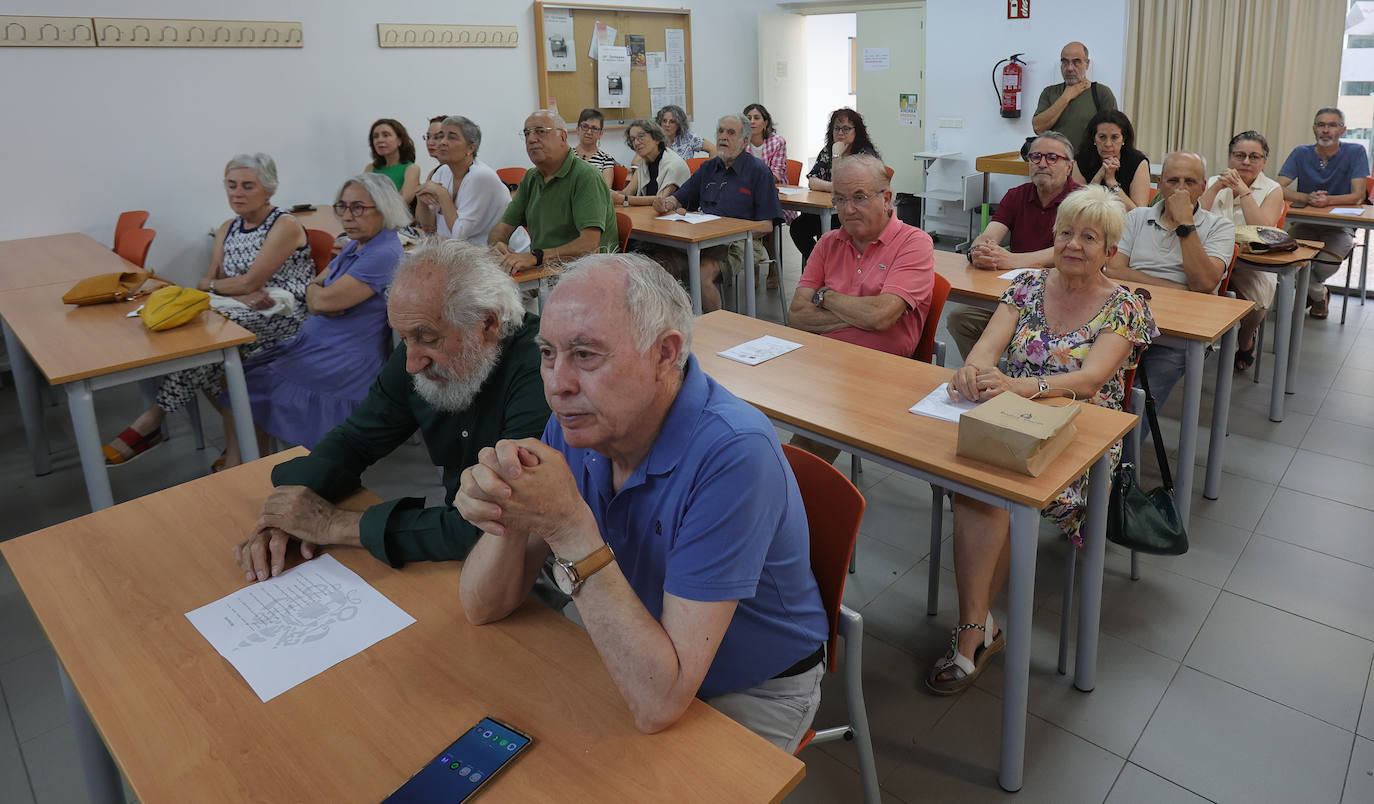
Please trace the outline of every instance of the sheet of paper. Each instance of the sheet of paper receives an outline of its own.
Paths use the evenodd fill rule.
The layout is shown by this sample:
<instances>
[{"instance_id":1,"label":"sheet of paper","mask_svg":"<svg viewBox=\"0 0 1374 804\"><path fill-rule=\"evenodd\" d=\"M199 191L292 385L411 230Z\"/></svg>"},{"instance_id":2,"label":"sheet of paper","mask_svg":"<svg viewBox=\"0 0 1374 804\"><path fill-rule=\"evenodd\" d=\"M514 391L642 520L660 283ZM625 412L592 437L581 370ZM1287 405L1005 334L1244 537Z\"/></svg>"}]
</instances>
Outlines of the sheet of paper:
<instances>
[{"instance_id":1,"label":"sheet of paper","mask_svg":"<svg viewBox=\"0 0 1374 804\"><path fill-rule=\"evenodd\" d=\"M1022 274L1027 273L1037 273L1044 269L1034 268L1019 268L1000 274L998 278L1009 280L1013 280Z\"/></svg>"},{"instance_id":2,"label":"sheet of paper","mask_svg":"<svg viewBox=\"0 0 1374 804\"><path fill-rule=\"evenodd\" d=\"M1330 209L1331 214L1337 215L1358 216L1364 215L1364 207L1339 207Z\"/></svg>"},{"instance_id":3,"label":"sheet of paper","mask_svg":"<svg viewBox=\"0 0 1374 804\"><path fill-rule=\"evenodd\" d=\"M667 90L664 88L649 87L650 107L656 111L669 103Z\"/></svg>"},{"instance_id":4,"label":"sheet of paper","mask_svg":"<svg viewBox=\"0 0 1374 804\"><path fill-rule=\"evenodd\" d=\"M685 65L678 63L672 63L670 58L665 70L667 82L666 84L668 103L677 105L685 110L687 105L685 70Z\"/></svg>"},{"instance_id":5,"label":"sheet of paper","mask_svg":"<svg viewBox=\"0 0 1374 804\"><path fill-rule=\"evenodd\" d=\"M811 191L807 188L784 186L779 186L778 190L780 194L788 196L805 195Z\"/></svg>"},{"instance_id":6,"label":"sheet of paper","mask_svg":"<svg viewBox=\"0 0 1374 804\"><path fill-rule=\"evenodd\" d=\"M772 336L765 335L723 351L717 352L719 356L749 365L756 365L802 347L802 344L796 343Z\"/></svg>"},{"instance_id":7,"label":"sheet of paper","mask_svg":"<svg viewBox=\"0 0 1374 804\"><path fill-rule=\"evenodd\" d=\"M898 112L897 119L899 125L914 126L918 125L918 95L914 93L898 93Z\"/></svg>"},{"instance_id":8,"label":"sheet of paper","mask_svg":"<svg viewBox=\"0 0 1374 804\"><path fill-rule=\"evenodd\" d=\"M185 615L222 657L232 664L264 703L415 622L413 618L332 557L326 554L295 567L276 578L253 584Z\"/></svg>"},{"instance_id":9,"label":"sheet of paper","mask_svg":"<svg viewBox=\"0 0 1374 804\"><path fill-rule=\"evenodd\" d=\"M544 11L545 57L548 71L576 71L574 52L576 51L572 13L572 9L548 9Z\"/></svg>"},{"instance_id":10,"label":"sheet of paper","mask_svg":"<svg viewBox=\"0 0 1374 804\"><path fill-rule=\"evenodd\" d=\"M600 47L604 45L608 47L613 46L618 30L598 20L594 26L593 36L589 46L588 57L594 59L598 58Z\"/></svg>"},{"instance_id":11,"label":"sheet of paper","mask_svg":"<svg viewBox=\"0 0 1374 804\"><path fill-rule=\"evenodd\" d=\"M863 50L863 71L886 71L890 69L890 52L889 48L883 47L865 47Z\"/></svg>"},{"instance_id":12,"label":"sheet of paper","mask_svg":"<svg viewBox=\"0 0 1374 804\"><path fill-rule=\"evenodd\" d=\"M666 87L665 56L664 52L649 52L645 54L646 60L646 79L649 89L658 89ZM655 111L660 107L654 106Z\"/></svg>"},{"instance_id":13,"label":"sheet of paper","mask_svg":"<svg viewBox=\"0 0 1374 804\"><path fill-rule=\"evenodd\" d=\"M619 46L608 46L602 45L598 59L598 89L599 93L598 106L602 108L626 108L630 106L630 56L628 48Z\"/></svg>"},{"instance_id":14,"label":"sheet of paper","mask_svg":"<svg viewBox=\"0 0 1374 804\"><path fill-rule=\"evenodd\" d=\"M685 39L683 29L677 29L667 28L665 32L665 49L667 63L681 65L685 63Z\"/></svg>"},{"instance_id":15,"label":"sheet of paper","mask_svg":"<svg viewBox=\"0 0 1374 804\"><path fill-rule=\"evenodd\" d=\"M681 221L689 223L700 223L720 219L720 216L712 214L696 212L682 212L657 217L658 220L671 221Z\"/></svg>"},{"instance_id":16,"label":"sheet of paper","mask_svg":"<svg viewBox=\"0 0 1374 804\"><path fill-rule=\"evenodd\" d=\"M957 423L961 413L970 411L980 403L966 401L961 398L957 399L951 398L947 388L947 384L942 383L933 391L910 408L909 411L916 414Z\"/></svg>"}]
</instances>

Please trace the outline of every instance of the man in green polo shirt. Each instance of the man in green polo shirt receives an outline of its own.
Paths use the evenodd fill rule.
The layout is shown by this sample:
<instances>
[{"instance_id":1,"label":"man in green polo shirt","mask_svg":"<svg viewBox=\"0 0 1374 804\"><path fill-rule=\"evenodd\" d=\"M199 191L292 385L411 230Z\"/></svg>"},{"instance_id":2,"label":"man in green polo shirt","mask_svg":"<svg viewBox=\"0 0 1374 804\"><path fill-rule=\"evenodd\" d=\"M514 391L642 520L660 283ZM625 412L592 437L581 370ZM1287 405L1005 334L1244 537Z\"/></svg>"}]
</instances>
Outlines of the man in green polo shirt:
<instances>
[{"instance_id":1,"label":"man in green polo shirt","mask_svg":"<svg viewBox=\"0 0 1374 804\"><path fill-rule=\"evenodd\" d=\"M1081 148L1089 121L1098 111L1117 108L1116 100L1110 88L1103 84L1089 81L1086 74L1090 65L1087 48L1083 43L1074 41L1068 44L1061 50L1060 67L1064 82L1046 87L1041 93L1032 121L1033 130L1037 135L1049 130L1057 131L1067 137L1075 148Z\"/></svg>"},{"instance_id":2,"label":"man in green polo shirt","mask_svg":"<svg viewBox=\"0 0 1374 804\"><path fill-rule=\"evenodd\" d=\"M541 379L537 316L524 312L518 289L490 251L462 240L430 239L401 259L388 295L388 319L401 341L364 399L347 420L324 436L311 454L276 466L271 474L276 489L267 497L252 535L233 551L248 580L264 580L283 571L288 545L298 541L303 558L312 558L318 545L362 546L393 567L420 560L462 560L481 534L451 506L463 470L477 463L479 451L501 440L541 436L550 414ZM359 488L363 471L406 441L418 429L433 462L443 468L444 505L426 507L423 496L390 500L356 513L333 505Z\"/></svg>"},{"instance_id":3,"label":"man in green polo shirt","mask_svg":"<svg viewBox=\"0 0 1374 804\"><path fill-rule=\"evenodd\" d=\"M550 263L564 262L591 253L616 251L619 243L616 218L609 191L599 170L577 158L568 144L566 125L557 112L538 110L526 118L522 132L527 153L534 167L526 173L500 222L491 229L488 242L505 269L513 274ZM530 253L517 253L508 245L511 235L522 225L530 232L531 244Z\"/></svg>"}]
</instances>

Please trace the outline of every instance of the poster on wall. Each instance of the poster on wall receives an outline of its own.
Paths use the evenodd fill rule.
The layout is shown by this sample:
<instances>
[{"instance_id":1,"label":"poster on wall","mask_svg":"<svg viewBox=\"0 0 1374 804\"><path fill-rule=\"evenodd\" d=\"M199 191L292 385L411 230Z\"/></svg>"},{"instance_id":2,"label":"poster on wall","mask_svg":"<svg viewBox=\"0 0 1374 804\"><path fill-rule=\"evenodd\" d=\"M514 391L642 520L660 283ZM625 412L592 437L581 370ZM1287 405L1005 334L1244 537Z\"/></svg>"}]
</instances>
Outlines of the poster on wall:
<instances>
[{"instance_id":1,"label":"poster on wall","mask_svg":"<svg viewBox=\"0 0 1374 804\"><path fill-rule=\"evenodd\" d=\"M599 48L598 67L598 107L603 108L627 108L630 104L630 53L628 47L602 46Z\"/></svg>"},{"instance_id":2,"label":"poster on wall","mask_svg":"<svg viewBox=\"0 0 1374 804\"><path fill-rule=\"evenodd\" d=\"M916 93L898 93L898 110L897 121L900 126L918 126L918 98Z\"/></svg>"},{"instance_id":3,"label":"poster on wall","mask_svg":"<svg viewBox=\"0 0 1374 804\"><path fill-rule=\"evenodd\" d=\"M890 49L885 47L864 47L863 52L863 71L867 72L880 71L886 71L890 69Z\"/></svg>"},{"instance_id":4,"label":"poster on wall","mask_svg":"<svg viewBox=\"0 0 1374 804\"><path fill-rule=\"evenodd\" d=\"M544 10L545 58L548 72L567 72L576 70L575 58L572 54L576 52L574 37L572 10Z\"/></svg>"},{"instance_id":5,"label":"poster on wall","mask_svg":"<svg viewBox=\"0 0 1374 804\"><path fill-rule=\"evenodd\" d=\"M589 47L588 58L598 59L599 48L603 46L613 47L618 30L600 21L596 21L592 38Z\"/></svg>"},{"instance_id":6,"label":"poster on wall","mask_svg":"<svg viewBox=\"0 0 1374 804\"><path fill-rule=\"evenodd\" d=\"M631 35L627 34L625 38L630 54L630 62L632 71L644 72L647 67L645 41L643 35Z\"/></svg>"}]
</instances>

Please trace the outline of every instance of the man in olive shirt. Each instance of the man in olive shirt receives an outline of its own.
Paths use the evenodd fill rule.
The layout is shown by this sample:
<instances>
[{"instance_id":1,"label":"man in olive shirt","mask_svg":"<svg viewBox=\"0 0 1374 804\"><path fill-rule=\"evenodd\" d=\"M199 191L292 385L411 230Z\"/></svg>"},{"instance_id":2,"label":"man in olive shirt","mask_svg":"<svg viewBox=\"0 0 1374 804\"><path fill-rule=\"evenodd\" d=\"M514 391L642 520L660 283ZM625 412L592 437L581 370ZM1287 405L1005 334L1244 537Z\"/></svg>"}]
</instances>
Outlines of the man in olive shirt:
<instances>
[{"instance_id":1,"label":"man in olive shirt","mask_svg":"<svg viewBox=\"0 0 1374 804\"><path fill-rule=\"evenodd\" d=\"M290 541L299 541L303 558L311 558L323 544L362 546L394 568L415 560L462 560L481 534L451 507L462 470L477 463L478 452L500 440L541 436L550 414L541 382L537 316L524 312L517 287L488 250L457 240L430 239L400 261L388 297L388 318L401 342L354 413L322 439L311 454L276 466L272 474L275 489L267 499L251 536L233 551L248 580L262 580L281 573ZM444 506L426 507L423 498L402 498L375 505L361 513L342 510L332 503L359 489L362 471L404 443L418 427L433 462L443 468Z\"/></svg>"},{"instance_id":2,"label":"man in olive shirt","mask_svg":"<svg viewBox=\"0 0 1374 804\"><path fill-rule=\"evenodd\" d=\"M1106 85L1089 81L1086 76L1090 62L1086 45L1075 41L1066 45L1061 52L1060 67L1064 82L1046 87L1041 93L1032 122L1034 133L1039 134L1052 129L1064 135L1077 147L1081 147L1089 121L1098 111L1117 108L1116 98Z\"/></svg>"},{"instance_id":3,"label":"man in olive shirt","mask_svg":"<svg viewBox=\"0 0 1374 804\"><path fill-rule=\"evenodd\" d=\"M578 158L568 144L566 124L556 112L540 109L526 118L522 132L527 153L534 167L526 173L501 220L490 231L488 243L508 272L513 274L551 263L565 262L590 253L617 251L619 242L616 216L606 182L598 169ZM518 253L509 246L510 236L522 225L528 229L532 241L529 253Z\"/></svg>"}]
</instances>

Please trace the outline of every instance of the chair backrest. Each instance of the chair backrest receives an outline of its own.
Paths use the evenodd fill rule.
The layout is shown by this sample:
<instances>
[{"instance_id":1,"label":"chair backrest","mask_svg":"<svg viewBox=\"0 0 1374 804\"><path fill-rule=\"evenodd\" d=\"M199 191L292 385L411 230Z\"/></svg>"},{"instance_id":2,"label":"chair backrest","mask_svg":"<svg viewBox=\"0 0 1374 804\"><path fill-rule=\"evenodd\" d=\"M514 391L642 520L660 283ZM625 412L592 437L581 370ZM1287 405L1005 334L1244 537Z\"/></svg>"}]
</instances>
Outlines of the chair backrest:
<instances>
[{"instance_id":1,"label":"chair backrest","mask_svg":"<svg viewBox=\"0 0 1374 804\"><path fill-rule=\"evenodd\" d=\"M849 565L866 505L865 498L843 473L817 456L785 443L782 448L790 464L801 493L809 524L811 565L829 621L829 634L827 642L827 665L830 672L836 671L839 614Z\"/></svg>"},{"instance_id":2,"label":"chair backrest","mask_svg":"<svg viewBox=\"0 0 1374 804\"><path fill-rule=\"evenodd\" d=\"M126 231L120 239L119 248L115 250L118 255L139 267L144 269L147 252L157 233L155 229L137 228Z\"/></svg>"},{"instance_id":3,"label":"chair backrest","mask_svg":"<svg viewBox=\"0 0 1374 804\"><path fill-rule=\"evenodd\" d=\"M123 236L126 232L137 229L142 228L150 216L148 211L127 211L120 214L117 219L112 242L112 250L118 252Z\"/></svg>"},{"instance_id":4,"label":"chair backrest","mask_svg":"<svg viewBox=\"0 0 1374 804\"><path fill-rule=\"evenodd\" d=\"M1291 206L1289 202L1285 201L1283 204L1281 215L1276 224L1276 228L1283 228L1285 224L1287 215ZM1374 184L1374 181L1370 182Z\"/></svg>"},{"instance_id":5,"label":"chair backrest","mask_svg":"<svg viewBox=\"0 0 1374 804\"><path fill-rule=\"evenodd\" d=\"M622 253L627 252L628 241L633 227L632 220L628 214L621 212L617 212L616 215L620 249Z\"/></svg>"},{"instance_id":6,"label":"chair backrest","mask_svg":"<svg viewBox=\"0 0 1374 804\"><path fill-rule=\"evenodd\" d=\"M613 170L611 188L616 191L620 191L624 189L628 182L629 170L627 166L621 165L614 165Z\"/></svg>"},{"instance_id":7,"label":"chair backrest","mask_svg":"<svg viewBox=\"0 0 1374 804\"><path fill-rule=\"evenodd\" d=\"M700 166L709 158L707 157L693 157L685 160L691 173L695 173Z\"/></svg>"},{"instance_id":8,"label":"chair backrest","mask_svg":"<svg viewBox=\"0 0 1374 804\"><path fill-rule=\"evenodd\" d=\"M889 166L884 166L885 171L889 182L891 181L895 173L894 169Z\"/></svg>"},{"instance_id":9,"label":"chair backrest","mask_svg":"<svg viewBox=\"0 0 1374 804\"><path fill-rule=\"evenodd\" d=\"M523 179L527 172L527 168L511 167L497 169L498 176L506 185L513 194Z\"/></svg>"},{"instance_id":10,"label":"chair backrest","mask_svg":"<svg viewBox=\"0 0 1374 804\"><path fill-rule=\"evenodd\" d=\"M307 228L306 230L310 251L316 267L316 275L326 270L332 258L332 254L336 238L325 231Z\"/></svg>"},{"instance_id":11,"label":"chair backrest","mask_svg":"<svg viewBox=\"0 0 1374 804\"><path fill-rule=\"evenodd\" d=\"M801 179L803 163L797 160L788 159L786 162L786 172L787 184L792 185L799 185Z\"/></svg>"},{"instance_id":12,"label":"chair backrest","mask_svg":"<svg viewBox=\"0 0 1374 804\"><path fill-rule=\"evenodd\" d=\"M1224 297L1227 293L1230 279L1241 249L1238 243L1233 248L1233 255L1230 262L1225 268L1223 277L1220 284L1217 289L1216 294Z\"/></svg>"},{"instance_id":13,"label":"chair backrest","mask_svg":"<svg viewBox=\"0 0 1374 804\"><path fill-rule=\"evenodd\" d=\"M943 308L951 288L950 282L936 271L933 275L933 283L930 307L923 325L922 333L913 357L920 361L930 363L934 353L936 337Z\"/></svg>"}]
</instances>

